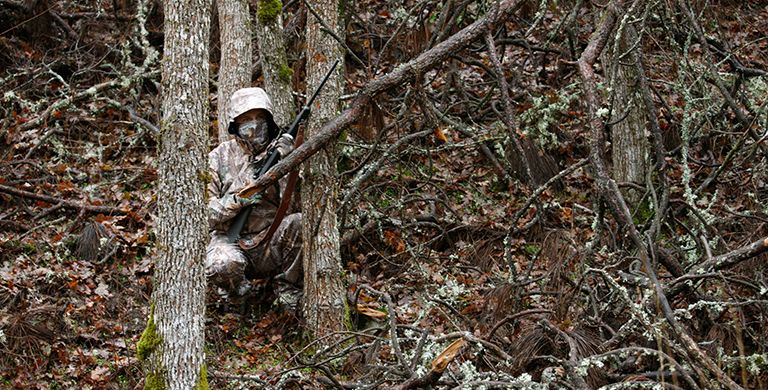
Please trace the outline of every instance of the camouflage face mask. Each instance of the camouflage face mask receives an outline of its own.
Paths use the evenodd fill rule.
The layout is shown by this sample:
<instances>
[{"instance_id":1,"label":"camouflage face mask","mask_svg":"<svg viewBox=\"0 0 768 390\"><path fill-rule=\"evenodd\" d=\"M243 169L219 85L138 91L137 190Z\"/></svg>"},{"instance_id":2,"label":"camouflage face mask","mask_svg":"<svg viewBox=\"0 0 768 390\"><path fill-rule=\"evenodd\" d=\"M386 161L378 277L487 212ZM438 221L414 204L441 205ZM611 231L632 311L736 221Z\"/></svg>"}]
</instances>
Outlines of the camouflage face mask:
<instances>
[{"instance_id":1,"label":"camouflage face mask","mask_svg":"<svg viewBox=\"0 0 768 390\"><path fill-rule=\"evenodd\" d=\"M268 124L266 119L256 119L240 124L239 131L240 136L254 146L264 147L269 142Z\"/></svg>"}]
</instances>

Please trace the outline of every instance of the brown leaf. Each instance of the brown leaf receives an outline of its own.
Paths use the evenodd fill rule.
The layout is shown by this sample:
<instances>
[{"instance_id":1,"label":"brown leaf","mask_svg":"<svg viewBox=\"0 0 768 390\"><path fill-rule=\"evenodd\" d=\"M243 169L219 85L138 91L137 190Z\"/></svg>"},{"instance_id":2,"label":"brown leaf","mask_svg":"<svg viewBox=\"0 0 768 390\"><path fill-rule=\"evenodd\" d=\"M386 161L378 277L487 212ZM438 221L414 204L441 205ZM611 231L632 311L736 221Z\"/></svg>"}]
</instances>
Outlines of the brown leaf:
<instances>
[{"instance_id":1,"label":"brown leaf","mask_svg":"<svg viewBox=\"0 0 768 390\"><path fill-rule=\"evenodd\" d=\"M376 319L385 319L387 316L387 314L381 311L375 309L369 306L361 304L356 304L356 310L360 313L369 317Z\"/></svg>"},{"instance_id":2,"label":"brown leaf","mask_svg":"<svg viewBox=\"0 0 768 390\"><path fill-rule=\"evenodd\" d=\"M437 357L432 361L432 370L438 372L442 372L446 369L448 365L459 353L466 344L466 342L463 338L459 338L452 343Z\"/></svg>"},{"instance_id":3,"label":"brown leaf","mask_svg":"<svg viewBox=\"0 0 768 390\"><path fill-rule=\"evenodd\" d=\"M90 379L99 382L108 379L108 377L105 377L105 374L108 374L110 370L108 367L97 367L97 368L90 372Z\"/></svg>"},{"instance_id":4,"label":"brown leaf","mask_svg":"<svg viewBox=\"0 0 768 390\"><path fill-rule=\"evenodd\" d=\"M316 52L314 56L313 57L314 61L318 63L323 63L328 62L328 60L326 56L319 52Z\"/></svg>"},{"instance_id":5,"label":"brown leaf","mask_svg":"<svg viewBox=\"0 0 768 390\"><path fill-rule=\"evenodd\" d=\"M384 239L387 244L398 253L404 252L406 248L405 247L405 243L401 237L400 232L392 230L385 230L383 236L384 234Z\"/></svg>"},{"instance_id":6,"label":"brown leaf","mask_svg":"<svg viewBox=\"0 0 768 390\"><path fill-rule=\"evenodd\" d=\"M74 188L74 184L70 181L63 181L56 184L57 189L62 192L73 192L75 187Z\"/></svg>"},{"instance_id":7,"label":"brown leaf","mask_svg":"<svg viewBox=\"0 0 768 390\"><path fill-rule=\"evenodd\" d=\"M448 138L440 127L436 127L433 132L435 136L440 142L441 143L446 143L448 142Z\"/></svg>"}]
</instances>

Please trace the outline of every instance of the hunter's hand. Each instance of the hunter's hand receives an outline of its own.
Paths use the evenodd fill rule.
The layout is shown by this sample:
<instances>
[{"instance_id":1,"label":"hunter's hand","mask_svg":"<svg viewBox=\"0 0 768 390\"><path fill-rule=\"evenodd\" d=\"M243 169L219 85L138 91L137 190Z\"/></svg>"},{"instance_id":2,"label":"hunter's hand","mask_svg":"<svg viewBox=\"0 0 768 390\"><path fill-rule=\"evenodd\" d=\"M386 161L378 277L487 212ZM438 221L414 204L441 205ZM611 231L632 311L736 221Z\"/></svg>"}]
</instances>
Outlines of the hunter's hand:
<instances>
[{"instance_id":1,"label":"hunter's hand","mask_svg":"<svg viewBox=\"0 0 768 390\"><path fill-rule=\"evenodd\" d=\"M241 206L245 206L255 204L261 201L261 194L256 194L251 197L242 197L235 195L235 197Z\"/></svg>"},{"instance_id":2,"label":"hunter's hand","mask_svg":"<svg viewBox=\"0 0 768 390\"><path fill-rule=\"evenodd\" d=\"M278 152L281 158L286 156L293 151L294 138L291 135L286 133L280 136L276 141L275 147Z\"/></svg>"}]
</instances>

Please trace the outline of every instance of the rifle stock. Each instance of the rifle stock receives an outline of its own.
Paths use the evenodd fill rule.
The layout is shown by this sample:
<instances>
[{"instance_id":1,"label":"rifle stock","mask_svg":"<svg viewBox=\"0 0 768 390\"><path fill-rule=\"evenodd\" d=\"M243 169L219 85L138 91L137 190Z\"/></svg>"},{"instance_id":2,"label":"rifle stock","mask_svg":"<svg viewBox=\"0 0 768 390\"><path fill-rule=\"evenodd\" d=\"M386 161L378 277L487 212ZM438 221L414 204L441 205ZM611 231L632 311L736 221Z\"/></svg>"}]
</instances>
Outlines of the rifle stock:
<instances>
[{"instance_id":1,"label":"rifle stock","mask_svg":"<svg viewBox=\"0 0 768 390\"><path fill-rule=\"evenodd\" d=\"M295 139L301 122L307 118L311 111L311 106L314 101L335 69L339 61L336 60L320 83L320 84L311 96L306 102L286 132L281 134L289 134ZM239 240L241 232L250 215L253 205L248 205L240 210L230 227L227 233L228 239L230 243L235 243ZM276 164L280 156L278 151L274 148L269 153L265 162L259 171L255 176L254 179L261 177L271 168ZM255 188L250 191L246 188L237 195L243 194L251 198L257 190L262 191Z\"/></svg>"}]
</instances>

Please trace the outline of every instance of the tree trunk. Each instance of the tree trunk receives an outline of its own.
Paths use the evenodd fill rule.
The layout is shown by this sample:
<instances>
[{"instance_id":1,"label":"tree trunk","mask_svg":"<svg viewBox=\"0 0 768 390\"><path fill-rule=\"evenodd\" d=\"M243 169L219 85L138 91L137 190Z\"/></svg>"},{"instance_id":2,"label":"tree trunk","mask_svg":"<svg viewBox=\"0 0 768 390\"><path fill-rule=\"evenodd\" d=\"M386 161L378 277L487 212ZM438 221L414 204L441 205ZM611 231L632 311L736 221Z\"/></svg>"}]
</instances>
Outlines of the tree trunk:
<instances>
[{"instance_id":1,"label":"tree trunk","mask_svg":"<svg viewBox=\"0 0 768 390\"><path fill-rule=\"evenodd\" d=\"M604 52L602 60L606 74L613 92L613 108L611 118L606 122L614 124L610 127L612 146L613 178L618 182L629 182L644 185L650 146L646 134L646 117L643 107L643 103L637 82L637 73L634 59L636 54L634 50L624 58L622 57L634 42L633 34L629 34L630 25L625 30L620 32L621 36L618 47ZM634 205L639 201L643 194L635 189L629 189L623 192L626 199L630 205Z\"/></svg>"},{"instance_id":2,"label":"tree trunk","mask_svg":"<svg viewBox=\"0 0 768 390\"><path fill-rule=\"evenodd\" d=\"M228 140L230 136L227 131L227 114L230 98L236 90L251 86L252 55L251 32L251 25L248 4L247 0L217 0L218 13L221 47L221 55L218 82L218 137L219 143Z\"/></svg>"},{"instance_id":3,"label":"tree trunk","mask_svg":"<svg viewBox=\"0 0 768 390\"><path fill-rule=\"evenodd\" d=\"M137 348L138 357L146 362L147 373L145 388L186 389L207 388L204 360L205 277L203 267L207 238L207 213L204 201L204 178L207 171L208 71L208 50L211 1L207 0L173 1L164 1L165 13L165 37L162 76L162 115L158 146L157 253L150 319Z\"/></svg>"},{"instance_id":4,"label":"tree trunk","mask_svg":"<svg viewBox=\"0 0 768 390\"><path fill-rule=\"evenodd\" d=\"M264 88L272 98L274 119L279 126L284 127L290 124L295 114L295 108L292 93L292 80L293 70L288 66L282 26L282 3L278 0L259 0L257 7L256 31L259 53L264 76Z\"/></svg>"},{"instance_id":5,"label":"tree trunk","mask_svg":"<svg viewBox=\"0 0 768 390\"><path fill-rule=\"evenodd\" d=\"M337 206L338 185L336 175L336 142L331 142L304 164L304 179L301 196L302 200L304 252L304 295L303 314L309 335L319 337L345 328L346 318L346 302L341 275ZM313 93L334 60L343 60L341 49L334 38L322 31L323 27L316 17L309 16L307 26L307 93ZM343 65L340 65L331 77L312 107L313 111L306 129L305 138L310 139L325 124L338 114ZM339 0L325 0L310 3L322 20L338 36L343 36L343 29L339 25Z\"/></svg>"}]
</instances>

